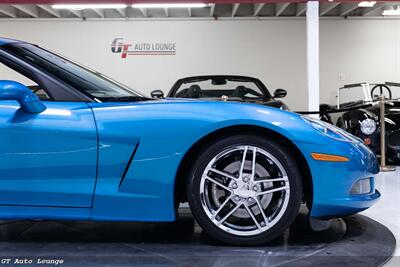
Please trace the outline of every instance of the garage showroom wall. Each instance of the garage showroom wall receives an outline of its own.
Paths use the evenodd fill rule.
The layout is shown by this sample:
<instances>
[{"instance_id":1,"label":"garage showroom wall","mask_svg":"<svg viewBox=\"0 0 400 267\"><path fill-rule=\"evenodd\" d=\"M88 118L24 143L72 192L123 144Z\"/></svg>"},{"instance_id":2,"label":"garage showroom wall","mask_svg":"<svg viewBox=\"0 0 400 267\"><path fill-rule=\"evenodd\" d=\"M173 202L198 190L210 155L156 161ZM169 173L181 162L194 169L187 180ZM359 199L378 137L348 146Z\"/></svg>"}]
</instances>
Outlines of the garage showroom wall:
<instances>
[{"instance_id":1,"label":"garage showroom wall","mask_svg":"<svg viewBox=\"0 0 400 267\"><path fill-rule=\"evenodd\" d=\"M283 88L288 90L286 102L292 110L303 110L307 109L306 74L306 25L303 19L274 19L272 20L230 20L204 21L200 20L180 21L159 21L155 20L139 21L8 21L0 22L0 36L15 38L39 44L68 56L147 94L156 89L161 89L166 93L178 78L191 75L214 74L237 74L258 77L265 83L271 92L277 88ZM356 19L323 19L320 24L321 82L321 103L335 103L335 91L342 84L367 81L374 82L393 81L400 82L400 20ZM172 43L176 45L176 55L162 55L130 55L124 59L119 54L111 52L111 43L116 38L123 38L123 42L128 44L157 43ZM1 79L12 79L11 74L4 69L0 68Z\"/></svg>"}]
</instances>

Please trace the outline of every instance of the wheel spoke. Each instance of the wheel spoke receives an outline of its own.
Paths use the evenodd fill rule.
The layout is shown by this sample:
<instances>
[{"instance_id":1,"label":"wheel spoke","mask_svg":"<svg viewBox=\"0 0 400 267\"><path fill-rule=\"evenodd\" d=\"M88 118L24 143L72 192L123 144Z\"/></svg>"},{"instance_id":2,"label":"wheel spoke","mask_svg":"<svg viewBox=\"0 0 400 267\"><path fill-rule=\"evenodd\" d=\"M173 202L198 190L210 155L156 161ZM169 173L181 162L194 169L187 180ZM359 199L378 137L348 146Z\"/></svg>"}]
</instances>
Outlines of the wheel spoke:
<instances>
[{"instance_id":1,"label":"wheel spoke","mask_svg":"<svg viewBox=\"0 0 400 267\"><path fill-rule=\"evenodd\" d=\"M290 188L287 186L282 186L284 187L275 188L261 192L259 192L255 195L258 196L268 194L281 191L286 191Z\"/></svg>"},{"instance_id":2,"label":"wheel spoke","mask_svg":"<svg viewBox=\"0 0 400 267\"><path fill-rule=\"evenodd\" d=\"M247 205L243 205L245 206L245 208L252 219L256 225L257 228L260 229L261 229L261 227L259 223L258 222L250 209Z\"/></svg>"},{"instance_id":3,"label":"wheel spoke","mask_svg":"<svg viewBox=\"0 0 400 267\"><path fill-rule=\"evenodd\" d=\"M226 190L230 192L232 192L232 191L229 187L224 185L213 178L210 177L206 175L205 178L206 179L215 184Z\"/></svg>"},{"instance_id":4,"label":"wheel spoke","mask_svg":"<svg viewBox=\"0 0 400 267\"><path fill-rule=\"evenodd\" d=\"M288 177L286 176L279 178L275 178L269 179L266 177L261 179L263 180L258 180L253 182L253 185L262 184L260 183L276 182L284 182L288 181Z\"/></svg>"},{"instance_id":5,"label":"wheel spoke","mask_svg":"<svg viewBox=\"0 0 400 267\"><path fill-rule=\"evenodd\" d=\"M229 178L233 180L237 180L237 178L225 172L220 171L214 168L211 168L209 171L213 172L225 177Z\"/></svg>"},{"instance_id":6,"label":"wheel spoke","mask_svg":"<svg viewBox=\"0 0 400 267\"><path fill-rule=\"evenodd\" d=\"M236 206L227 214L219 221L218 220L218 225L222 224L222 223L230 217L239 207L243 205L244 204L240 204Z\"/></svg>"},{"instance_id":7,"label":"wheel spoke","mask_svg":"<svg viewBox=\"0 0 400 267\"><path fill-rule=\"evenodd\" d=\"M214 220L215 218L218 214L226 205L230 200L232 195L229 195L226 199L220 206L216 211L214 211L211 219Z\"/></svg>"},{"instance_id":8,"label":"wheel spoke","mask_svg":"<svg viewBox=\"0 0 400 267\"><path fill-rule=\"evenodd\" d=\"M266 226L268 226L269 222L267 217L266 216L261 204L258 198L256 197L254 198L256 202L262 216Z\"/></svg>"},{"instance_id":9,"label":"wheel spoke","mask_svg":"<svg viewBox=\"0 0 400 267\"><path fill-rule=\"evenodd\" d=\"M257 148L255 147L253 147L253 151L252 164L252 171L250 179L250 182L254 182L255 173L256 161L256 156Z\"/></svg>"},{"instance_id":10,"label":"wheel spoke","mask_svg":"<svg viewBox=\"0 0 400 267\"><path fill-rule=\"evenodd\" d=\"M243 155L240 168L239 173L239 179L242 179L243 175L243 171L244 167L247 154L248 148L248 146L245 146L244 148Z\"/></svg>"}]
</instances>

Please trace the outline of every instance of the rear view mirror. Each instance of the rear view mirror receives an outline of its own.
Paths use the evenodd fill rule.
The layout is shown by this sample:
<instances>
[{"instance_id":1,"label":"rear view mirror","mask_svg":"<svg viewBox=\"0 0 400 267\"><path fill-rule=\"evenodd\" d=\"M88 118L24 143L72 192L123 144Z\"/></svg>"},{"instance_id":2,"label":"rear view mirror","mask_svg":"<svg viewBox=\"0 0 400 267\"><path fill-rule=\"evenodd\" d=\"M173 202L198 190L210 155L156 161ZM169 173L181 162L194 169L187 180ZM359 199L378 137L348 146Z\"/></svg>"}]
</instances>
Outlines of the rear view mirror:
<instances>
[{"instance_id":1,"label":"rear view mirror","mask_svg":"<svg viewBox=\"0 0 400 267\"><path fill-rule=\"evenodd\" d=\"M26 112L35 114L43 112L46 108L44 104L41 101L36 94L35 94L28 88L24 85L20 83L14 81L4 80L0 80L0 100L13 100L17 101L20 105L22 110Z\"/></svg>"},{"instance_id":2,"label":"rear view mirror","mask_svg":"<svg viewBox=\"0 0 400 267\"><path fill-rule=\"evenodd\" d=\"M160 90L155 90L151 92L151 97L154 98L159 99L164 97L164 95L162 91Z\"/></svg>"},{"instance_id":3,"label":"rear view mirror","mask_svg":"<svg viewBox=\"0 0 400 267\"><path fill-rule=\"evenodd\" d=\"M214 85L225 85L227 84L227 80L225 78L221 78L218 77L214 78L213 78L211 82L213 86Z\"/></svg>"},{"instance_id":4,"label":"rear view mirror","mask_svg":"<svg viewBox=\"0 0 400 267\"><path fill-rule=\"evenodd\" d=\"M287 91L283 89L276 89L274 93L274 97L277 98L283 98L287 95Z\"/></svg>"}]
</instances>

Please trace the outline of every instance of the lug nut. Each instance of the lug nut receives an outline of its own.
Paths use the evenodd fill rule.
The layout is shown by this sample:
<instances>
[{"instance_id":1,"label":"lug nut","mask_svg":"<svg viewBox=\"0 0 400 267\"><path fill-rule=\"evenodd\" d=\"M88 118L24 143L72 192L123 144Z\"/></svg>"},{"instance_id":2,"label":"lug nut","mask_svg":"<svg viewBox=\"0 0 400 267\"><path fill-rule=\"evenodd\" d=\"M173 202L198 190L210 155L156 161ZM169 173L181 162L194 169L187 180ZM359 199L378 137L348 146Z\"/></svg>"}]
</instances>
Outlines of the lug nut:
<instances>
[{"instance_id":1,"label":"lug nut","mask_svg":"<svg viewBox=\"0 0 400 267\"><path fill-rule=\"evenodd\" d=\"M239 196L235 196L235 200L238 201L240 200L240 197Z\"/></svg>"},{"instance_id":2,"label":"lug nut","mask_svg":"<svg viewBox=\"0 0 400 267\"><path fill-rule=\"evenodd\" d=\"M238 187L236 183L233 183L232 186L233 189L237 189L237 187Z\"/></svg>"},{"instance_id":3,"label":"lug nut","mask_svg":"<svg viewBox=\"0 0 400 267\"><path fill-rule=\"evenodd\" d=\"M248 198L248 200L247 198L248 202L252 202L252 198Z\"/></svg>"},{"instance_id":4,"label":"lug nut","mask_svg":"<svg viewBox=\"0 0 400 267\"><path fill-rule=\"evenodd\" d=\"M256 187L255 185L253 188L254 191L257 191L258 189L257 185Z\"/></svg>"},{"instance_id":5,"label":"lug nut","mask_svg":"<svg viewBox=\"0 0 400 267\"><path fill-rule=\"evenodd\" d=\"M247 182L248 180L247 176L246 178L245 176L243 179L244 182Z\"/></svg>"}]
</instances>

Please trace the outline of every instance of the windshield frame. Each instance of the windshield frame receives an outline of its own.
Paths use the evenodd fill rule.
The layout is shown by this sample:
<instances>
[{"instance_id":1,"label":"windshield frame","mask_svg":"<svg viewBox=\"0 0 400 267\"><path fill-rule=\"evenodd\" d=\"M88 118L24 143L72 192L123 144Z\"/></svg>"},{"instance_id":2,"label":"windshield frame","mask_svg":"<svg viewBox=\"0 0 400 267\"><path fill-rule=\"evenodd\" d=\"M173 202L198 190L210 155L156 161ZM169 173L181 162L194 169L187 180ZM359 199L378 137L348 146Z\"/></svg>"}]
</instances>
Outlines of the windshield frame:
<instances>
[{"instance_id":1,"label":"windshield frame","mask_svg":"<svg viewBox=\"0 0 400 267\"><path fill-rule=\"evenodd\" d=\"M258 79L252 77L233 75L204 75L202 76L193 76L180 79L174 84L168 94L168 97L176 97L176 94L180 87L184 84L195 82L208 80L213 79L226 79L241 82L239 81L247 82L251 82L255 84L260 90L262 92L263 96L258 99L268 100L272 100L274 99L265 85Z\"/></svg>"},{"instance_id":2,"label":"windshield frame","mask_svg":"<svg viewBox=\"0 0 400 267\"><path fill-rule=\"evenodd\" d=\"M36 45L22 42L20 43L12 43L1 46L1 49L7 53L32 66L58 80L70 86L74 89L96 102L110 102L114 98L131 97L137 101L141 98L145 99L146 97L129 87L122 84L103 74L83 65L55 52L48 50ZM58 73L54 73L40 64L36 64L27 58L23 54L19 54L14 51L16 49L23 49L27 53L35 56L49 64L47 67L52 65L57 68ZM111 91L114 89L120 90L120 92L126 93L126 95L116 96L107 95L101 97L91 94L97 90L100 91L105 89ZM66 62L75 72L72 72L64 66L53 61L49 61L45 56L49 55L62 62ZM73 83L63 76L65 75L74 78ZM86 76L78 75L83 72ZM44 54L37 54L39 50ZM88 77L92 79L83 79ZM99 88L98 84L103 86ZM114 90L114 94L118 91ZM95 81L97 84L93 83Z\"/></svg>"}]
</instances>

